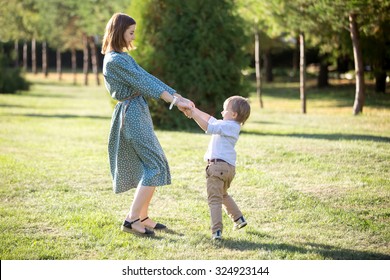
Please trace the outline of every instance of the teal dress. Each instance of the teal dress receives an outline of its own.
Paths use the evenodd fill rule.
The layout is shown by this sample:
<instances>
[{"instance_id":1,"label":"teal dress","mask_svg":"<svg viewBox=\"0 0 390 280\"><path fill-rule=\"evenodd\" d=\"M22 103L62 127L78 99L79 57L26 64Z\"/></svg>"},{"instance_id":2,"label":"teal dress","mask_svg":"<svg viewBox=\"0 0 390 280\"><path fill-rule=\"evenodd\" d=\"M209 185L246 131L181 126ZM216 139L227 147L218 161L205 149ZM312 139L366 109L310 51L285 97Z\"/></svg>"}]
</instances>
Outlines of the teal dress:
<instances>
[{"instance_id":1,"label":"teal dress","mask_svg":"<svg viewBox=\"0 0 390 280\"><path fill-rule=\"evenodd\" d=\"M121 193L136 187L140 184L144 186L161 186L171 184L171 178L169 166L165 155L159 142L155 134L149 108L145 97L159 99L164 90L173 95L176 91L162 82L158 79L141 68L131 56L126 53L110 52L104 56L103 71L106 87L113 99L119 101L115 107L112 117L108 146L108 152L114 192Z\"/></svg>"}]
</instances>

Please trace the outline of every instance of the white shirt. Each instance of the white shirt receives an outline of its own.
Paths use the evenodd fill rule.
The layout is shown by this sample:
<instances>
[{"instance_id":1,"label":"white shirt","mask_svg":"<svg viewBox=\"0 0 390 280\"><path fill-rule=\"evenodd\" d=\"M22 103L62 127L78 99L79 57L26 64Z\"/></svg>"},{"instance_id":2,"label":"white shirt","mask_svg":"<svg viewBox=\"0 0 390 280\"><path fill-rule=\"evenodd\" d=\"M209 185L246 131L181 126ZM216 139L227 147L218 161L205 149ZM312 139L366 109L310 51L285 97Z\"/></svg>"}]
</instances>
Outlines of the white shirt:
<instances>
[{"instance_id":1,"label":"white shirt","mask_svg":"<svg viewBox=\"0 0 390 280\"><path fill-rule=\"evenodd\" d=\"M213 117L210 117L206 134L211 134L212 137L209 143L207 151L204 157L205 161L212 159L221 159L225 161L234 166L235 166L236 162L236 156L235 145L239 137L241 126L238 122L231 120L218 120Z\"/></svg>"}]
</instances>

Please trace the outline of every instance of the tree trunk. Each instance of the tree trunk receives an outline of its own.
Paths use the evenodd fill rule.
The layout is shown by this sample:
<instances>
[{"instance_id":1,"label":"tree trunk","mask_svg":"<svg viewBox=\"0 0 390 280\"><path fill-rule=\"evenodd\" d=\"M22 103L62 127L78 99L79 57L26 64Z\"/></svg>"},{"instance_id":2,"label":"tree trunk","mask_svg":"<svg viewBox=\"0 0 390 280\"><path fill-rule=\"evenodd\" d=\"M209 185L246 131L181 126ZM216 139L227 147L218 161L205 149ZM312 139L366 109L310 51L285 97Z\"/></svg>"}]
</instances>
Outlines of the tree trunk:
<instances>
[{"instance_id":1,"label":"tree trunk","mask_svg":"<svg viewBox=\"0 0 390 280\"><path fill-rule=\"evenodd\" d=\"M36 56L36 40L37 39L33 38L31 44L31 52L32 68L32 72L33 74L37 74Z\"/></svg>"},{"instance_id":2,"label":"tree trunk","mask_svg":"<svg viewBox=\"0 0 390 280\"><path fill-rule=\"evenodd\" d=\"M386 78L387 76L386 71L382 70L380 71L376 71L375 74L375 92L387 93L386 92Z\"/></svg>"},{"instance_id":3,"label":"tree trunk","mask_svg":"<svg viewBox=\"0 0 390 280\"><path fill-rule=\"evenodd\" d=\"M71 50L72 72L73 74L73 84L76 85L77 81L77 60L76 51L73 47Z\"/></svg>"},{"instance_id":4,"label":"tree trunk","mask_svg":"<svg viewBox=\"0 0 390 280\"><path fill-rule=\"evenodd\" d=\"M329 76L328 63L326 62L321 62L320 65L319 73L317 81L317 87L320 88L328 87L329 85Z\"/></svg>"},{"instance_id":5,"label":"tree trunk","mask_svg":"<svg viewBox=\"0 0 390 280\"><path fill-rule=\"evenodd\" d=\"M339 56L337 59L337 71L340 77L342 73L343 74L349 70L349 64L350 60L347 56L343 55L345 56Z\"/></svg>"},{"instance_id":6,"label":"tree trunk","mask_svg":"<svg viewBox=\"0 0 390 280\"><path fill-rule=\"evenodd\" d=\"M88 42L88 38L84 33L83 38L83 47L84 45L83 52L84 53L83 60L83 65L84 81L84 85L88 85L88 81L89 61L89 55Z\"/></svg>"},{"instance_id":7,"label":"tree trunk","mask_svg":"<svg viewBox=\"0 0 390 280\"><path fill-rule=\"evenodd\" d=\"M27 71L28 63L28 47L27 42L24 42L23 47L23 67L25 71Z\"/></svg>"},{"instance_id":8,"label":"tree trunk","mask_svg":"<svg viewBox=\"0 0 390 280\"><path fill-rule=\"evenodd\" d=\"M91 51L91 58L93 73L95 74L96 80L96 84L99 85L100 85L99 75L98 68L97 49L95 40L94 36L90 36L89 39L89 43Z\"/></svg>"},{"instance_id":9,"label":"tree trunk","mask_svg":"<svg viewBox=\"0 0 390 280\"><path fill-rule=\"evenodd\" d=\"M256 88L257 94L259 101L260 108L263 108L262 94L261 91L261 81L260 62L260 57L259 38L258 32L256 29L255 34L255 59L256 79Z\"/></svg>"},{"instance_id":10,"label":"tree trunk","mask_svg":"<svg viewBox=\"0 0 390 280\"><path fill-rule=\"evenodd\" d=\"M264 62L265 74L266 82L272 82L273 80L272 66L272 62L270 50L267 50L264 55Z\"/></svg>"},{"instance_id":11,"label":"tree trunk","mask_svg":"<svg viewBox=\"0 0 390 280\"><path fill-rule=\"evenodd\" d=\"M299 36L296 37L296 42L294 51L293 51L292 68L292 76L294 77L296 74L298 70L299 64L299 53L300 49L299 42Z\"/></svg>"},{"instance_id":12,"label":"tree trunk","mask_svg":"<svg viewBox=\"0 0 390 280\"><path fill-rule=\"evenodd\" d=\"M46 78L48 75L47 58L47 44L45 40L42 44L42 72Z\"/></svg>"},{"instance_id":13,"label":"tree trunk","mask_svg":"<svg viewBox=\"0 0 390 280\"><path fill-rule=\"evenodd\" d=\"M15 68L18 68L19 66L19 44L18 40L15 40L14 45L15 57L14 64Z\"/></svg>"},{"instance_id":14,"label":"tree trunk","mask_svg":"<svg viewBox=\"0 0 390 280\"><path fill-rule=\"evenodd\" d=\"M386 53L385 51L379 51L377 54L378 58L374 60L372 64L375 77L375 92L385 94L386 92L386 80L387 76L386 69ZM383 47L384 50L387 48Z\"/></svg>"},{"instance_id":15,"label":"tree trunk","mask_svg":"<svg viewBox=\"0 0 390 280\"><path fill-rule=\"evenodd\" d=\"M353 114L356 115L363 112L363 108L365 99L364 86L364 76L363 61L361 49L360 44L359 33L357 24L356 19L356 14L349 14L350 30L350 35L352 40L354 57L355 70L356 80L356 88L355 99L353 109Z\"/></svg>"},{"instance_id":16,"label":"tree trunk","mask_svg":"<svg viewBox=\"0 0 390 280\"><path fill-rule=\"evenodd\" d=\"M305 53L305 37L303 32L302 31L299 35L300 49L300 96L302 109L302 113L306 115L306 100L305 85L306 79L305 74L306 70Z\"/></svg>"},{"instance_id":17,"label":"tree trunk","mask_svg":"<svg viewBox=\"0 0 390 280\"><path fill-rule=\"evenodd\" d=\"M60 49L57 49L56 52L56 69L58 76L58 80L61 81L62 79L62 68L61 53Z\"/></svg>"}]
</instances>

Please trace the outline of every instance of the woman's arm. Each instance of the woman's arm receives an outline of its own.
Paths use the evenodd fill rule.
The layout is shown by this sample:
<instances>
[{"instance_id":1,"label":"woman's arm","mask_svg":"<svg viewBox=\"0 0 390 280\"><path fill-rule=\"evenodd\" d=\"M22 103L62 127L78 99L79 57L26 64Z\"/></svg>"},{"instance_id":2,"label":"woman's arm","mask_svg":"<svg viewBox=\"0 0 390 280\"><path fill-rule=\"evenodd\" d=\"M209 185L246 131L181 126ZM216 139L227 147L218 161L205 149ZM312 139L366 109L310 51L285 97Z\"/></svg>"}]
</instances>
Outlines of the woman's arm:
<instances>
[{"instance_id":1,"label":"woman's arm","mask_svg":"<svg viewBox=\"0 0 390 280\"><path fill-rule=\"evenodd\" d=\"M175 101L174 105L176 105L180 111L184 112L191 109L194 105L193 105L192 101L182 98L181 96L175 93L176 94L172 95L168 92L167 91L163 91L160 97L162 99L166 102L168 103L172 103L175 99Z\"/></svg>"},{"instance_id":2,"label":"woman's arm","mask_svg":"<svg viewBox=\"0 0 390 280\"><path fill-rule=\"evenodd\" d=\"M195 104L190 100L186 98L185 98L176 92L177 93L172 94L175 96L179 98L179 100L180 100L184 102L185 102L190 105L191 108L195 107Z\"/></svg>"}]
</instances>

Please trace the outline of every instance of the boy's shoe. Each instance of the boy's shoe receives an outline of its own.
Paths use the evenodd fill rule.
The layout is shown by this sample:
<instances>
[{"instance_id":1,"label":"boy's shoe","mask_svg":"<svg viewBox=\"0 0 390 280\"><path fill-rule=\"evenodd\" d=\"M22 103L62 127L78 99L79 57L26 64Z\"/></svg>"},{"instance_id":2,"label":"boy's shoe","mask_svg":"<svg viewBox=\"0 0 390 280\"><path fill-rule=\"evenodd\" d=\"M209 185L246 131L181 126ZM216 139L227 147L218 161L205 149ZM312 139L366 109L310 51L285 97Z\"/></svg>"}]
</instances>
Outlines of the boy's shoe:
<instances>
[{"instance_id":1,"label":"boy's shoe","mask_svg":"<svg viewBox=\"0 0 390 280\"><path fill-rule=\"evenodd\" d=\"M247 224L247 223L243 216L241 216L241 217L234 221L234 230L237 230L242 228L246 226Z\"/></svg>"},{"instance_id":2,"label":"boy's shoe","mask_svg":"<svg viewBox=\"0 0 390 280\"><path fill-rule=\"evenodd\" d=\"M222 231L220 230L218 230L212 234L212 239L215 240L221 240L222 238Z\"/></svg>"}]
</instances>

